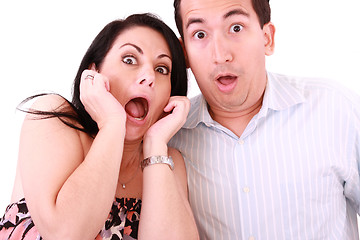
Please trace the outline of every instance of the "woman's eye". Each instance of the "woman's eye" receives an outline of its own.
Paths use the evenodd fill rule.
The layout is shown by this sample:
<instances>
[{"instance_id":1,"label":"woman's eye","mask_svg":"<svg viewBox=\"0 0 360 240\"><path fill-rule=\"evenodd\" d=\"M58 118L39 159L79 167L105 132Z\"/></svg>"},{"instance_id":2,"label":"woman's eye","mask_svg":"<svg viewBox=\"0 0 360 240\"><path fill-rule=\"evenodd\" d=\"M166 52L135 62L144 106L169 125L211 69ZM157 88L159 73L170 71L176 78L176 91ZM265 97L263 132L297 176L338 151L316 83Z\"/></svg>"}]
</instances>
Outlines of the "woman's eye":
<instances>
[{"instance_id":1,"label":"woman's eye","mask_svg":"<svg viewBox=\"0 0 360 240\"><path fill-rule=\"evenodd\" d=\"M132 56L124 56L122 61L126 64L137 64L136 58Z\"/></svg>"},{"instance_id":2,"label":"woman's eye","mask_svg":"<svg viewBox=\"0 0 360 240\"><path fill-rule=\"evenodd\" d=\"M206 33L203 31L199 31L195 33L194 36L194 37L198 39L202 39L206 37Z\"/></svg>"},{"instance_id":3,"label":"woman's eye","mask_svg":"<svg viewBox=\"0 0 360 240\"><path fill-rule=\"evenodd\" d=\"M230 31L230 32L235 33L236 33L240 32L243 28L243 26L239 24L235 24L231 26Z\"/></svg>"},{"instance_id":4,"label":"woman's eye","mask_svg":"<svg viewBox=\"0 0 360 240\"><path fill-rule=\"evenodd\" d=\"M169 73L169 69L167 67L163 66L158 66L160 67L156 67L155 70L156 71L164 75L168 75Z\"/></svg>"}]
</instances>

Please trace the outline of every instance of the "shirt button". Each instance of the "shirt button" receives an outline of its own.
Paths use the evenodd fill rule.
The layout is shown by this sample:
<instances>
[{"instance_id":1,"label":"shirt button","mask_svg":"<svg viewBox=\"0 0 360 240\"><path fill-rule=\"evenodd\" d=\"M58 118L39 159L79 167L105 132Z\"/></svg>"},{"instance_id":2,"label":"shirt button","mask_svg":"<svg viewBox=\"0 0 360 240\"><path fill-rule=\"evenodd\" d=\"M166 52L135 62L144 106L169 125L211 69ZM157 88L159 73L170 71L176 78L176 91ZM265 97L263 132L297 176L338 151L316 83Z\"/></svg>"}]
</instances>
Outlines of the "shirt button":
<instances>
[{"instance_id":1,"label":"shirt button","mask_svg":"<svg viewBox=\"0 0 360 240\"><path fill-rule=\"evenodd\" d=\"M244 187L243 190L245 193L249 193L250 191L249 187Z\"/></svg>"},{"instance_id":2,"label":"shirt button","mask_svg":"<svg viewBox=\"0 0 360 240\"><path fill-rule=\"evenodd\" d=\"M241 145L245 144L244 143L244 140L242 139L241 139L237 142Z\"/></svg>"},{"instance_id":3,"label":"shirt button","mask_svg":"<svg viewBox=\"0 0 360 240\"><path fill-rule=\"evenodd\" d=\"M249 240L255 240L255 238L256 237L253 236L249 237Z\"/></svg>"}]
</instances>

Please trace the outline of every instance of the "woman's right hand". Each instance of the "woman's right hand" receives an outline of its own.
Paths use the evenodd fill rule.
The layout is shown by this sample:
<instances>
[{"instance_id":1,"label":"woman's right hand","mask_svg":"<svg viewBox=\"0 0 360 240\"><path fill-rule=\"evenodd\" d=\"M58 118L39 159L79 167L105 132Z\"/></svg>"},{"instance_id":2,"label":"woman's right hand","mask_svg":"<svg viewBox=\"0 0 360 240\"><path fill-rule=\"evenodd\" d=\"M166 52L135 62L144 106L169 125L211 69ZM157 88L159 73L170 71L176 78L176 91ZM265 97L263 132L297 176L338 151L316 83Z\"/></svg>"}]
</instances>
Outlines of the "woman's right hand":
<instances>
[{"instance_id":1,"label":"woman's right hand","mask_svg":"<svg viewBox=\"0 0 360 240\"><path fill-rule=\"evenodd\" d=\"M109 81L107 77L93 70L84 70L81 77L80 88L80 99L84 106L86 110L97 124L99 129L100 129L108 123L123 124L125 130L126 117L126 113L122 105L118 101L110 92L110 86Z\"/></svg>"},{"instance_id":2,"label":"woman's right hand","mask_svg":"<svg viewBox=\"0 0 360 240\"><path fill-rule=\"evenodd\" d=\"M110 92L109 82L106 77L92 70L85 70L82 74L80 85L80 99L86 110L97 123L100 130L94 139L89 136L73 128L69 127L56 117L43 119L34 121L34 115L27 115L22 127L19 150L19 166L24 194L36 226L44 239L94 239L108 217L117 187L123 151L123 145L125 132L126 114L123 107ZM62 107L67 108L67 104L63 98L56 95L49 95L37 100L30 108L53 112ZM60 223L64 228L57 228Z\"/></svg>"}]
</instances>

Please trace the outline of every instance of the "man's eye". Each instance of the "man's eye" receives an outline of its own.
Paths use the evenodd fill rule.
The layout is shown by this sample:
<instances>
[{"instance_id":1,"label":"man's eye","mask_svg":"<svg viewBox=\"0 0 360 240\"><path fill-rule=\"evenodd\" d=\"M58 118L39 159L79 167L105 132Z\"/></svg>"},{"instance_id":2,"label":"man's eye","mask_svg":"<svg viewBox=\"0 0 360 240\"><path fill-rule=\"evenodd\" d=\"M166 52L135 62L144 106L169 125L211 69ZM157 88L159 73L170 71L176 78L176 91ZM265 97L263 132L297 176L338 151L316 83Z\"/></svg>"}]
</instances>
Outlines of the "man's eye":
<instances>
[{"instance_id":1,"label":"man's eye","mask_svg":"<svg viewBox=\"0 0 360 240\"><path fill-rule=\"evenodd\" d=\"M156 71L164 75L168 75L169 73L169 69L167 67L163 66L158 66L160 67L156 67L155 70Z\"/></svg>"},{"instance_id":2,"label":"man's eye","mask_svg":"<svg viewBox=\"0 0 360 240\"><path fill-rule=\"evenodd\" d=\"M239 24L235 24L231 26L230 31L230 32L235 33L236 33L240 32L243 28L243 26Z\"/></svg>"},{"instance_id":3,"label":"man's eye","mask_svg":"<svg viewBox=\"0 0 360 240\"><path fill-rule=\"evenodd\" d=\"M199 31L195 33L194 36L194 37L198 39L202 39L206 37L206 33L203 31Z\"/></svg>"},{"instance_id":4,"label":"man's eye","mask_svg":"<svg viewBox=\"0 0 360 240\"><path fill-rule=\"evenodd\" d=\"M137 64L136 58L132 56L124 56L122 61L126 64Z\"/></svg>"}]
</instances>

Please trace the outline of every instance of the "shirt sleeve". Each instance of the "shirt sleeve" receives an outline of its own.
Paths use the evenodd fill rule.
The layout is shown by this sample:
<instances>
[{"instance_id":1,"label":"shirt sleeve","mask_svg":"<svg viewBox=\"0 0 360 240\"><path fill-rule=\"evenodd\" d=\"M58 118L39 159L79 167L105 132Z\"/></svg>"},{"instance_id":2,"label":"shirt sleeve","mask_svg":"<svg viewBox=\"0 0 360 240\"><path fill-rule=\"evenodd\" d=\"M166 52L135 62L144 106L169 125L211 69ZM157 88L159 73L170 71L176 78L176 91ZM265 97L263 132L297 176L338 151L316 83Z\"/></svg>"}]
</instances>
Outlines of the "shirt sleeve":
<instances>
[{"instance_id":1,"label":"shirt sleeve","mask_svg":"<svg viewBox=\"0 0 360 240\"><path fill-rule=\"evenodd\" d=\"M344 193L349 202L358 214L360 214L360 96L354 94L351 99L352 106L352 110L350 115L352 119L350 119L350 136L353 140L353 144L350 147L351 170L348 178L345 184Z\"/></svg>"}]
</instances>

